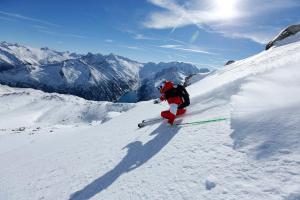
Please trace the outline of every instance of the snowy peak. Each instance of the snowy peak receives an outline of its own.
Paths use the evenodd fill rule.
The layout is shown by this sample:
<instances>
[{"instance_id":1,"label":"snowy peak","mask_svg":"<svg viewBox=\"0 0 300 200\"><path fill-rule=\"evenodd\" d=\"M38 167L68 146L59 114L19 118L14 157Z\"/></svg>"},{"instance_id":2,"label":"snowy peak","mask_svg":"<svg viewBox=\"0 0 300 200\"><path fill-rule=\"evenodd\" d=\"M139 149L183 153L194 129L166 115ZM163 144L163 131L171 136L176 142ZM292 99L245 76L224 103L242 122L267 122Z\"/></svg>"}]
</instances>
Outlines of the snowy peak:
<instances>
[{"instance_id":1,"label":"snowy peak","mask_svg":"<svg viewBox=\"0 0 300 200\"><path fill-rule=\"evenodd\" d=\"M281 33L277 36L271 41L266 45L266 50L267 50L274 46L280 46L300 41L300 24L296 24L298 25L292 25L280 32Z\"/></svg>"},{"instance_id":2,"label":"snowy peak","mask_svg":"<svg viewBox=\"0 0 300 200\"><path fill-rule=\"evenodd\" d=\"M2 42L0 48L0 83L12 86L25 87L29 87L42 90L48 92L56 92L75 95L92 100L99 100L116 101L120 96L136 87L138 80L138 69L141 65L136 62L132 61L115 56L113 62L106 57L100 54L95 54L89 53L84 56L68 52L61 52L50 49L46 47L39 49L27 47L21 45Z\"/></svg>"},{"instance_id":3,"label":"snowy peak","mask_svg":"<svg viewBox=\"0 0 300 200\"><path fill-rule=\"evenodd\" d=\"M92 64L96 64L99 63L97 64L104 62L105 60L104 56L101 54L93 54L89 52L90 53L88 53L80 58L88 63Z\"/></svg>"},{"instance_id":4,"label":"snowy peak","mask_svg":"<svg viewBox=\"0 0 300 200\"><path fill-rule=\"evenodd\" d=\"M149 63L143 64L118 55L112 54L107 55L88 53L85 55L80 55L75 53L55 51L47 47L40 48L40 49L28 47L17 44L2 42L0 45L0 83L5 84L10 86L27 87L38 89L48 92L56 92L66 94L72 94L90 100L97 100L116 101L129 92L139 90L140 86L148 81L144 80L155 80L159 75L159 78L171 79L180 82L187 76L200 72L196 66L190 64L177 62L154 64L156 63ZM151 90L154 88L154 84L150 84Z\"/></svg>"},{"instance_id":5,"label":"snowy peak","mask_svg":"<svg viewBox=\"0 0 300 200\"><path fill-rule=\"evenodd\" d=\"M75 54L71 54L68 52L60 52L47 48L49 47L44 47L39 49L30 47L26 47L18 44L14 44L6 42L1 42L0 45L0 62L6 63L12 65L21 65L19 64L35 65L33 66L48 64L59 62L69 59L74 59L80 57L80 55Z\"/></svg>"},{"instance_id":6,"label":"snowy peak","mask_svg":"<svg viewBox=\"0 0 300 200\"><path fill-rule=\"evenodd\" d=\"M137 62L124 57L113 54L109 54L111 55L105 56L106 61L111 65L113 66L115 70L119 71L120 70L125 70L124 72L128 74L128 75L132 74L130 75L138 76L140 69L143 65L143 64Z\"/></svg>"},{"instance_id":7,"label":"snowy peak","mask_svg":"<svg viewBox=\"0 0 300 200\"><path fill-rule=\"evenodd\" d=\"M146 78L150 77L163 70L168 69L175 68L179 71L182 71L190 74L199 72L199 69L195 65L187 63L179 62L171 62L167 63L161 62L157 64L152 62L149 62L144 65L140 72L140 76L144 78Z\"/></svg>"}]
</instances>

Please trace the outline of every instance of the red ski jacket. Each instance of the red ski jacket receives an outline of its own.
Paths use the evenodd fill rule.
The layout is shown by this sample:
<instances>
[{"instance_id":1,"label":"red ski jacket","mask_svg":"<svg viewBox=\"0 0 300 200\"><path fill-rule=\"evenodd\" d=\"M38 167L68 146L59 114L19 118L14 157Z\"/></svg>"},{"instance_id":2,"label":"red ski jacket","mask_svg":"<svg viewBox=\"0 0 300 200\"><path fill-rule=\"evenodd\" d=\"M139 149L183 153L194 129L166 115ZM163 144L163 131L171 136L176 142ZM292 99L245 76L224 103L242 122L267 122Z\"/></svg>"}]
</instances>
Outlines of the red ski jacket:
<instances>
[{"instance_id":1,"label":"red ski jacket","mask_svg":"<svg viewBox=\"0 0 300 200\"><path fill-rule=\"evenodd\" d=\"M172 82L166 81L162 89L160 91L162 95L160 98L161 101L168 100L166 101L170 104L175 104L179 105L183 103L183 101L181 97L177 94L176 88L174 88L174 86Z\"/></svg>"}]
</instances>

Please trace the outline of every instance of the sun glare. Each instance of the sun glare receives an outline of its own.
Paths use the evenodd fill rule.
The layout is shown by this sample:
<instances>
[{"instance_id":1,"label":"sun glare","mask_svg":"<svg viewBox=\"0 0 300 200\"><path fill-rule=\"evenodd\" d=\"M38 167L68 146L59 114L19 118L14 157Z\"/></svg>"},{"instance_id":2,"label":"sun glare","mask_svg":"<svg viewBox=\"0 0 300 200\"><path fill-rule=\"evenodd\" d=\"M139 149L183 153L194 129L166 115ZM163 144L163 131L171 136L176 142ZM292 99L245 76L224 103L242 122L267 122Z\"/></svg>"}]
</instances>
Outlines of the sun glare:
<instances>
[{"instance_id":1,"label":"sun glare","mask_svg":"<svg viewBox=\"0 0 300 200\"><path fill-rule=\"evenodd\" d=\"M229 20L234 18L237 17L238 14L237 5L238 0L213 0L213 9L212 11L216 18L222 19L225 20Z\"/></svg>"}]
</instances>

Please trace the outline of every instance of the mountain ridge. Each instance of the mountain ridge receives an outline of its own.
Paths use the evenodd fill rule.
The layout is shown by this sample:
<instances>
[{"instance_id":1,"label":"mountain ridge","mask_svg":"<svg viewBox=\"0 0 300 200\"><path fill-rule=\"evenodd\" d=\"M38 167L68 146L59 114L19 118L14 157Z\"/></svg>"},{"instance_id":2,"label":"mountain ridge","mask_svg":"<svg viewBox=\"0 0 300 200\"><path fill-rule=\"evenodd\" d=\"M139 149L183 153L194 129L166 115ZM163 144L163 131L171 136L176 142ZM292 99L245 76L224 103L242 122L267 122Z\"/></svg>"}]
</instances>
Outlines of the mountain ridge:
<instances>
[{"instance_id":1,"label":"mountain ridge","mask_svg":"<svg viewBox=\"0 0 300 200\"><path fill-rule=\"evenodd\" d=\"M175 67L178 71L179 77L174 81L183 82L185 76L201 72L196 66L188 63L178 62L162 63L141 63L122 56L117 55L112 53L107 55L88 53L84 55L68 52L62 52L51 49L47 47L43 47L39 49L6 42L0 42L0 83L14 87L35 88L47 92L56 92L64 94L71 94L91 100L117 101L124 95L129 92L138 91L143 83L144 79L155 76L155 74L167 69ZM138 100L149 99L149 96L144 96ZM149 71L156 72L149 75ZM152 89L155 85L151 85Z\"/></svg>"}]
</instances>

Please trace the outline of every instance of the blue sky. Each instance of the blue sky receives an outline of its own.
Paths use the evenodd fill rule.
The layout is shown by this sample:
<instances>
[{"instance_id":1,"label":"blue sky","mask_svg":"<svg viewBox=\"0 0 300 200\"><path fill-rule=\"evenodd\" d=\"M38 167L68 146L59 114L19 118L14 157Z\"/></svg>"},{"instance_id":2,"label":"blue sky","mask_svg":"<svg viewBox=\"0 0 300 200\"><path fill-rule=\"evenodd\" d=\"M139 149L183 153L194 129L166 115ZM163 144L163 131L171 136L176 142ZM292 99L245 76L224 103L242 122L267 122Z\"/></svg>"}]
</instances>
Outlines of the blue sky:
<instances>
[{"instance_id":1,"label":"blue sky","mask_svg":"<svg viewBox=\"0 0 300 200\"><path fill-rule=\"evenodd\" d=\"M1 26L0 41L16 42L34 47L48 47L63 51L67 50L72 52L85 53L89 52L106 54L113 53L143 62L180 61L195 63L199 66L221 67L227 60L235 60L247 57L263 50L266 42L273 38L282 29L289 25L300 22L300 0L187 0L87 0L83 1L51 0L0 0L0 20Z\"/></svg>"}]
</instances>

